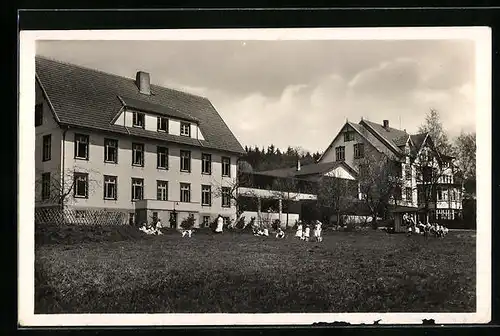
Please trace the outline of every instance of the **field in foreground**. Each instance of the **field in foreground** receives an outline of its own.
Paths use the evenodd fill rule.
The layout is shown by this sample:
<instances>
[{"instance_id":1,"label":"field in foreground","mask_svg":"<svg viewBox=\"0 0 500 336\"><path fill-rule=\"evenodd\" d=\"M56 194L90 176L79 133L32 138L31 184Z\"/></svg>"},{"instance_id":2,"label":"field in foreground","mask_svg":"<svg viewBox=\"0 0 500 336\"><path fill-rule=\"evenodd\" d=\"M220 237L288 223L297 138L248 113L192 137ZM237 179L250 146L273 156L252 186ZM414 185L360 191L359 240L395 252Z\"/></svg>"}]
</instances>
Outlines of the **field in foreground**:
<instances>
[{"instance_id":1,"label":"field in foreground","mask_svg":"<svg viewBox=\"0 0 500 336\"><path fill-rule=\"evenodd\" d=\"M197 235L185 240L178 235L156 236L134 241L84 243L69 245L45 245L37 247L35 254L35 313L187 313L227 313L372 312L475 312L475 232L452 232L444 239L392 235L377 231L362 232L327 232L322 243L302 242L289 237L283 240L251 236L247 234Z\"/></svg>"}]
</instances>

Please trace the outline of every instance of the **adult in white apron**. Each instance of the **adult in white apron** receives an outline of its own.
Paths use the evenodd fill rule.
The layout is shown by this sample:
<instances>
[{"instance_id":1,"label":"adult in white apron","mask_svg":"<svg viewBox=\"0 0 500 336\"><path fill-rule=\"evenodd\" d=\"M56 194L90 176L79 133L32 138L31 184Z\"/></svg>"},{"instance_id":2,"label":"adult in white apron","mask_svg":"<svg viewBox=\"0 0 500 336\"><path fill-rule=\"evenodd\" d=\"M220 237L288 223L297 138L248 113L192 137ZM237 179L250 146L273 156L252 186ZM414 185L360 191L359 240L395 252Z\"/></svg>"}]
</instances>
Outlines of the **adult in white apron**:
<instances>
[{"instance_id":1,"label":"adult in white apron","mask_svg":"<svg viewBox=\"0 0 500 336\"><path fill-rule=\"evenodd\" d=\"M220 215L219 214L217 221L217 226L215 232L218 233L222 233L223 231L223 227L224 221L222 216Z\"/></svg>"}]
</instances>

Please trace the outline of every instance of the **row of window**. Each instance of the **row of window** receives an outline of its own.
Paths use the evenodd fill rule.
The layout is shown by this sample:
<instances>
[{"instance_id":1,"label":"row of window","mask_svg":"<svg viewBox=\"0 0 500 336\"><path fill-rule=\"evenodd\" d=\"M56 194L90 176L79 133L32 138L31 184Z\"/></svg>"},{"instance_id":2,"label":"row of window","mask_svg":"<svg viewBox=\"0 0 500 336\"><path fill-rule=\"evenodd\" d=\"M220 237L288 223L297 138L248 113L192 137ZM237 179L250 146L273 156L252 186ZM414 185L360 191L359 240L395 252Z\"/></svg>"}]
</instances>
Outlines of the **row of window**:
<instances>
[{"instance_id":1,"label":"row of window","mask_svg":"<svg viewBox=\"0 0 500 336\"><path fill-rule=\"evenodd\" d=\"M354 144L354 158L356 159L365 157L364 156L364 144L362 143L356 143L358 144ZM337 146L336 148L335 146L336 161L345 161L345 146ZM344 133L347 134L349 133Z\"/></svg>"},{"instance_id":2,"label":"row of window","mask_svg":"<svg viewBox=\"0 0 500 336\"><path fill-rule=\"evenodd\" d=\"M140 112L133 112L133 127L145 128L145 114ZM43 103L35 104L35 127L42 125L43 121ZM162 132L169 133L169 119L165 117L157 117L157 131ZM188 122L180 122L180 135L182 136L191 137L191 124Z\"/></svg>"},{"instance_id":3,"label":"row of window","mask_svg":"<svg viewBox=\"0 0 500 336\"><path fill-rule=\"evenodd\" d=\"M89 194L89 180L88 173L74 173L73 194L75 198L88 198ZM117 176L104 175L103 199L108 200L118 200L118 195L117 191L118 185L118 180ZM144 179L140 178L131 178L131 201L143 200L144 196ZM42 176L42 200L48 200L51 196L51 173L44 173ZM168 181L161 180L157 180L157 200L164 201L168 201ZM201 204L207 206L212 206L212 187L209 185L201 185ZM191 203L191 184L180 182L180 202ZM222 207L230 207L231 201L231 189L228 187L222 187L221 190Z\"/></svg>"},{"instance_id":4,"label":"row of window","mask_svg":"<svg viewBox=\"0 0 500 336\"><path fill-rule=\"evenodd\" d=\"M133 127L145 128L145 114L140 112L133 112L133 124L132 122ZM157 131L162 132L169 133L169 119L165 117L157 117ZM188 122L180 122L180 135L182 136L191 137L191 124Z\"/></svg>"},{"instance_id":5,"label":"row of window","mask_svg":"<svg viewBox=\"0 0 500 336\"><path fill-rule=\"evenodd\" d=\"M74 158L88 160L89 158L89 136L82 134L75 134ZM104 162L118 164L118 140L114 139L104 139ZM132 143L132 165L144 167L145 162L144 157L145 152L143 143ZM168 169L168 162L169 152L167 147L157 146L157 168L162 169ZM191 172L191 151L180 150L180 170L184 172ZM51 134L43 136L43 148L42 161L50 160L51 156ZM212 159L211 154L202 153L202 174L212 174ZM227 177L231 177L231 161L229 157L222 157L222 176Z\"/></svg>"}]
</instances>

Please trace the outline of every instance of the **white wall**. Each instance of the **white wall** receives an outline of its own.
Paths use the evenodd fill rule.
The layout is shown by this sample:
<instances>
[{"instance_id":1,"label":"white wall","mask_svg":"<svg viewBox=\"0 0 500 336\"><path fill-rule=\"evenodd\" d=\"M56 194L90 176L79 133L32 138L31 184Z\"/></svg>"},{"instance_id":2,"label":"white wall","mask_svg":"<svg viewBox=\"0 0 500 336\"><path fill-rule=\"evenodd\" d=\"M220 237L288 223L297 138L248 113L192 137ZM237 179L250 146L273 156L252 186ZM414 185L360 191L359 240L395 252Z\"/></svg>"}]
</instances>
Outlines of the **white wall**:
<instances>
[{"instance_id":1,"label":"white wall","mask_svg":"<svg viewBox=\"0 0 500 336\"><path fill-rule=\"evenodd\" d=\"M156 200L157 194L157 180L163 180L168 181L168 201L180 201L180 182L191 183L191 203L195 204L200 212L214 213L225 212L235 212L234 204L229 210L221 207L221 198L213 198L211 207L201 206L201 184L213 185L212 190L217 186L230 185L236 175L237 163L237 156L228 154L231 158L231 177L222 177L221 156L227 155L217 151L203 150L203 153L212 154L212 175L201 174L201 159L202 151L198 148L183 146L177 144L161 142L161 141L145 143L145 167L132 166L132 142L139 142L143 140L116 134L92 133L85 131L71 130L67 132L65 144L65 164L66 170L75 170L89 173L89 188L90 194L88 199L74 199L73 204L80 207L105 207L117 209L133 209L135 205L131 200L131 178L144 178L144 199ZM74 133L88 134L90 138L89 160L74 159ZM118 200L103 200L103 175L117 176L118 184L117 190ZM104 138L118 139L118 164L104 162ZM157 169L157 144L169 148L168 170ZM180 149L191 151L191 173L180 172ZM165 208L171 207L171 202L165 202Z\"/></svg>"},{"instance_id":2,"label":"white wall","mask_svg":"<svg viewBox=\"0 0 500 336\"><path fill-rule=\"evenodd\" d=\"M35 201L37 205L41 200L41 177L42 173L51 172L51 179L59 179L61 172L61 159L62 137L62 131L54 117L54 116L48 103L44 98L42 90L37 80L35 89L36 93L35 104L43 103L43 120L42 125L35 127L35 181ZM51 134L51 159L47 161L42 161L43 149L43 136L47 135ZM35 106L33 106L33 118L35 115ZM51 192L58 192L58 190L51 190Z\"/></svg>"}]
</instances>

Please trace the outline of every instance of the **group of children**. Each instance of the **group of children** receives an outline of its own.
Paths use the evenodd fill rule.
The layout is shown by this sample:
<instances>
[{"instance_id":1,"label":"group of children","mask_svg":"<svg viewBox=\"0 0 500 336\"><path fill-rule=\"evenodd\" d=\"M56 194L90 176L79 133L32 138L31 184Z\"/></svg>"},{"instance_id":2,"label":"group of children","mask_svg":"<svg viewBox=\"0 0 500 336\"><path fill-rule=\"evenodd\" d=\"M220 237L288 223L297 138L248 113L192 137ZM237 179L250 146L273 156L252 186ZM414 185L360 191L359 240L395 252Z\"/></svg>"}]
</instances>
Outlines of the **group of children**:
<instances>
[{"instance_id":1,"label":"group of children","mask_svg":"<svg viewBox=\"0 0 500 336\"><path fill-rule=\"evenodd\" d=\"M411 217L406 214L403 215L403 220L408 227L407 231L407 235L410 236L413 234L421 234L427 237L433 235L440 238L444 238L448 234L448 230L445 226L435 223L431 223L427 222L426 225L419 221L418 225Z\"/></svg>"},{"instance_id":2,"label":"group of children","mask_svg":"<svg viewBox=\"0 0 500 336\"><path fill-rule=\"evenodd\" d=\"M149 235L162 235L161 228L162 228L161 221L160 222L159 218L155 224L146 222L142 223L144 224L138 229L141 231Z\"/></svg>"},{"instance_id":3,"label":"group of children","mask_svg":"<svg viewBox=\"0 0 500 336\"><path fill-rule=\"evenodd\" d=\"M309 241L310 237L311 224L306 224L304 229L302 222L303 221L298 221L297 224L297 228L295 236L296 237L300 238L300 240ZM313 239L318 242L322 242L322 223L318 220L317 219L314 223L313 235Z\"/></svg>"},{"instance_id":4,"label":"group of children","mask_svg":"<svg viewBox=\"0 0 500 336\"><path fill-rule=\"evenodd\" d=\"M322 235L322 223L317 219L314 224L315 225L306 224L304 228L302 221L297 221L296 224L297 229L296 230L295 237L297 237L304 241L310 241L310 236L311 226L314 226L313 233L313 237L314 241L320 242L323 240ZM268 227L264 226L254 223L252 229L254 236L266 236L266 237L270 235ZM286 235L282 228L278 225L274 236L278 239L283 239Z\"/></svg>"}]
</instances>

